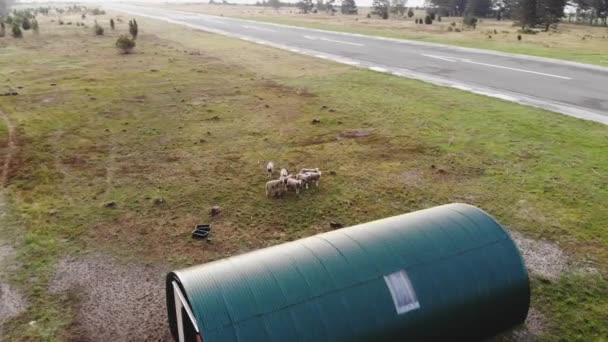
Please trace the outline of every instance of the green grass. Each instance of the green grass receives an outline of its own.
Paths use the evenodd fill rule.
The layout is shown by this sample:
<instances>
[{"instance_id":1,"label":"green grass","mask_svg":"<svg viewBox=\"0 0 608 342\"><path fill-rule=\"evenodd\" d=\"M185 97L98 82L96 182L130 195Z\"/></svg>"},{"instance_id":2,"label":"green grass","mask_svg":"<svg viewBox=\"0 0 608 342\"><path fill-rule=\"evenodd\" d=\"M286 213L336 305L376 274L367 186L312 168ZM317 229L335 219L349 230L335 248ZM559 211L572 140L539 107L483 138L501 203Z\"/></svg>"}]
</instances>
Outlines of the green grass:
<instances>
[{"instance_id":1,"label":"green grass","mask_svg":"<svg viewBox=\"0 0 608 342\"><path fill-rule=\"evenodd\" d=\"M608 270L608 210L607 146L608 129L603 125L465 92L321 61L243 42L142 19L139 23L146 33L139 37L135 55L122 56L113 47L116 36L95 37L71 27L19 42L0 57L1 72L23 88L22 94L0 103L0 107L15 122L20 138L19 168L8 189L24 240L18 244L24 268L15 279L26 289L31 305L28 312L11 322L10 338L67 339L71 313L57 314L71 300L50 295L46 290L54 262L62 256L94 251L178 266L203 262L329 230L329 221L353 224L450 202L467 202L486 209L506 225L529 236L557 241L573 257L591 262L604 276ZM555 283L533 282L534 300L550 320L545 339L603 336L605 318L596 314L606 305L605 278L577 276ZM325 170L320 188L282 199L264 198L265 164L269 159L293 172L303 167L319 167ZM192 225L208 220L208 209L215 204L224 208L222 217L214 220L213 242L203 245L188 238ZM590 310L573 310L560 292L584 300ZM366 131L367 137L337 139L348 130ZM569 279L597 290L576 289ZM115 210L102 207L108 200L117 202ZM153 205L154 198L165 198L166 205ZM312 118L320 118L321 124L311 125Z\"/></svg>"},{"instance_id":2,"label":"green grass","mask_svg":"<svg viewBox=\"0 0 608 342\"><path fill-rule=\"evenodd\" d=\"M608 66L608 52L604 47L608 42L599 37L600 41L590 42L582 41L578 34L561 34L561 39L568 42L562 45L559 39L560 35L548 37L546 33L540 33L538 37L523 34L523 41L517 41L516 28L510 28L511 34L507 35L496 35L481 27L477 30L463 34L444 32L417 31L410 28L396 28L368 27L352 24L334 23L327 21L319 21L306 18L301 19L289 17L256 15L252 16L241 15L242 18L280 24L299 26L327 30L381 36L392 38L407 39L436 43L500 51L510 53L522 54ZM548 43L539 41L541 35ZM446 23L451 22L450 18L443 18ZM601 35L604 32L598 30L597 34ZM492 35L493 39L488 39L488 35Z\"/></svg>"},{"instance_id":3,"label":"green grass","mask_svg":"<svg viewBox=\"0 0 608 342\"><path fill-rule=\"evenodd\" d=\"M544 338L548 341L558 339L566 341L605 341L608 337L608 282L601 275L575 274L564 275L557 283L540 280L534 281L535 304L549 317L549 323L546 329L552 333Z\"/></svg>"}]
</instances>

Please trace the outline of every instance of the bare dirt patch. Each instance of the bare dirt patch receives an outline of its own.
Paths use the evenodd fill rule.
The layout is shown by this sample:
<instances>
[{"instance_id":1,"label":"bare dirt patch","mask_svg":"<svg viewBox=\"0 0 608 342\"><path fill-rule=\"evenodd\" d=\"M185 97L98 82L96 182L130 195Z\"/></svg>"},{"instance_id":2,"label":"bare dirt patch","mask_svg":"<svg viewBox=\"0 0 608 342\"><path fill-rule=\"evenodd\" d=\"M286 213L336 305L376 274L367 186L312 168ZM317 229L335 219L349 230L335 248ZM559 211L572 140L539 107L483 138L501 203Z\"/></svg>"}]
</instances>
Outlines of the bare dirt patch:
<instances>
[{"instance_id":1,"label":"bare dirt patch","mask_svg":"<svg viewBox=\"0 0 608 342\"><path fill-rule=\"evenodd\" d=\"M49 291L54 294L64 294L76 299L73 306L74 319L70 334L74 339L81 341L171 341L166 318L164 280L166 269L160 267L141 264L123 264L113 258L103 255L87 255L77 258L66 258L57 263L55 274L49 285Z\"/></svg>"},{"instance_id":2,"label":"bare dirt patch","mask_svg":"<svg viewBox=\"0 0 608 342\"><path fill-rule=\"evenodd\" d=\"M18 264L15 259L16 252L12 246L3 240L0 240L0 340L3 340L3 325L12 318L15 317L25 311L27 304L21 292L10 284L8 280L9 275L18 269ZM6 206L4 198L4 194L0 191L0 224L4 224L6 215Z\"/></svg>"},{"instance_id":3,"label":"bare dirt patch","mask_svg":"<svg viewBox=\"0 0 608 342\"><path fill-rule=\"evenodd\" d=\"M517 232L511 231L511 235L515 241L524 259L526 266L531 273L550 279L557 279L563 272L567 271L569 264L569 259L565 253L556 244L546 241L530 239Z\"/></svg>"},{"instance_id":4,"label":"bare dirt patch","mask_svg":"<svg viewBox=\"0 0 608 342\"><path fill-rule=\"evenodd\" d=\"M370 136L372 132L368 129L354 129L350 130L347 130L340 133L337 138L339 140L347 138L358 138Z\"/></svg>"}]
</instances>

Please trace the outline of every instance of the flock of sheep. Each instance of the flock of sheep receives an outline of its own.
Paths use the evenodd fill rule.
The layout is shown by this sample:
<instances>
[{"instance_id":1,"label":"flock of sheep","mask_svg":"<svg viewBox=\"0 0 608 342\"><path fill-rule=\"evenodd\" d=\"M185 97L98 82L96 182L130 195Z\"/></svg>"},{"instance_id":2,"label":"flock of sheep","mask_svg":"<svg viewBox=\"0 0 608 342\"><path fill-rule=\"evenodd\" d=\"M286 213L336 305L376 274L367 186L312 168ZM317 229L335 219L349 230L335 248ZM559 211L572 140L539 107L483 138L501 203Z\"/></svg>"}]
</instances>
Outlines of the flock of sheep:
<instances>
[{"instance_id":1,"label":"flock of sheep","mask_svg":"<svg viewBox=\"0 0 608 342\"><path fill-rule=\"evenodd\" d=\"M317 168L312 169L308 168L304 168L296 175L289 174L287 170L283 168L280 171L280 179L268 181L265 186L267 197L280 197L289 191L293 191L298 195L300 191L304 186L307 190L309 185L310 184L314 183L318 187L322 172ZM272 178L275 168L274 164L271 160L266 167L268 178Z\"/></svg>"}]
</instances>

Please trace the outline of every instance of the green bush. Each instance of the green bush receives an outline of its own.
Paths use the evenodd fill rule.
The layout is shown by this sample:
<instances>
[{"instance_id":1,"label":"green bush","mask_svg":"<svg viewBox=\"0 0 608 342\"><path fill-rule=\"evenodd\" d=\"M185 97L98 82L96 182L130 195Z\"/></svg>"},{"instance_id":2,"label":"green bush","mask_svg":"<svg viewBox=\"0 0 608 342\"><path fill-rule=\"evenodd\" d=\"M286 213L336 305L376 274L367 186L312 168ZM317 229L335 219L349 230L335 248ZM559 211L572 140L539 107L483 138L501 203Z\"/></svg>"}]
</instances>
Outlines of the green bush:
<instances>
[{"instance_id":1,"label":"green bush","mask_svg":"<svg viewBox=\"0 0 608 342\"><path fill-rule=\"evenodd\" d=\"M432 24L433 20L431 17L431 15L427 15L424 20L424 23L428 25Z\"/></svg>"},{"instance_id":2,"label":"green bush","mask_svg":"<svg viewBox=\"0 0 608 342\"><path fill-rule=\"evenodd\" d=\"M113 31L115 28L115 23L113 18L111 18L110 21L110 26Z\"/></svg>"},{"instance_id":3,"label":"green bush","mask_svg":"<svg viewBox=\"0 0 608 342\"><path fill-rule=\"evenodd\" d=\"M471 27L474 29L476 28L476 24L477 24L478 20L477 18L473 16L468 15L463 18L463 22L466 26Z\"/></svg>"},{"instance_id":4,"label":"green bush","mask_svg":"<svg viewBox=\"0 0 608 342\"><path fill-rule=\"evenodd\" d=\"M135 19L129 21L129 31L133 39L133 40L137 39L138 33L138 25Z\"/></svg>"},{"instance_id":5,"label":"green bush","mask_svg":"<svg viewBox=\"0 0 608 342\"><path fill-rule=\"evenodd\" d=\"M96 23L94 27L94 29L95 35L100 36L104 34L104 30L103 27Z\"/></svg>"},{"instance_id":6,"label":"green bush","mask_svg":"<svg viewBox=\"0 0 608 342\"><path fill-rule=\"evenodd\" d=\"M115 45L118 49L122 51L123 54L128 54L135 48L136 44L134 39L132 39L125 35L121 35L117 40L115 44Z\"/></svg>"},{"instance_id":7,"label":"green bush","mask_svg":"<svg viewBox=\"0 0 608 342\"><path fill-rule=\"evenodd\" d=\"M31 22L29 18L25 17L22 22L21 27L22 25L23 30L27 30L26 31L31 29Z\"/></svg>"},{"instance_id":8,"label":"green bush","mask_svg":"<svg viewBox=\"0 0 608 342\"><path fill-rule=\"evenodd\" d=\"M22 38L23 36L23 34L21 28L17 23L13 23L12 28L12 34L14 38Z\"/></svg>"},{"instance_id":9,"label":"green bush","mask_svg":"<svg viewBox=\"0 0 608 342\"><path fill-rule=\"evenodd\" d=\"M33 32L36 34L39 34L39 25L37 21L37 20L33 19L31 24Z\"/></svg>"}]
</instances>

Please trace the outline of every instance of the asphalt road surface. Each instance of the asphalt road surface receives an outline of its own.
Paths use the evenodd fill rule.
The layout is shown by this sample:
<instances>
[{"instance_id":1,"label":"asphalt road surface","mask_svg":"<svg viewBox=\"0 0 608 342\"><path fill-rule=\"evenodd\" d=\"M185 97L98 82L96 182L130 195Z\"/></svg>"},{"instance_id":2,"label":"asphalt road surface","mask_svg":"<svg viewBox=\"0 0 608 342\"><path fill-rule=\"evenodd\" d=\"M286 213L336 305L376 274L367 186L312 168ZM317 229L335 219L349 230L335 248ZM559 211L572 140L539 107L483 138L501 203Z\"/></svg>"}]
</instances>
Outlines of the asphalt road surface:
<instances>
[{"instance_id":1,"label":"asphalt road surface","mask_svg":"<svg viewBox=\"0 0 608 342\"><path fill-rule=\"evenodd\" d=\"M106 4L106 8L184 25L192 28L208 31L317 57L400 76L414 78L437 84L474 92L511 101L543 108L569 115L608 124L608 68L578 63L521 55L388 38L320 30L187 12L124 4Z\"/></svg>"}]
</instances>

